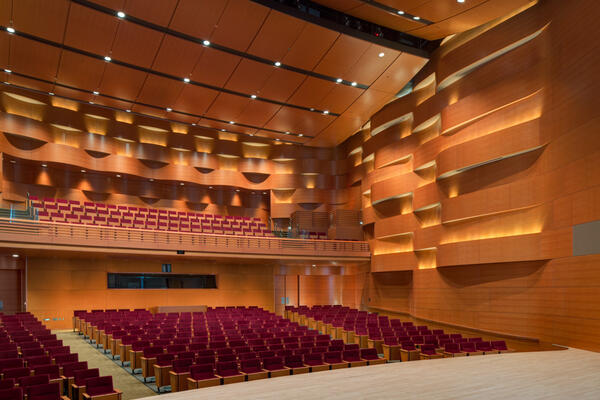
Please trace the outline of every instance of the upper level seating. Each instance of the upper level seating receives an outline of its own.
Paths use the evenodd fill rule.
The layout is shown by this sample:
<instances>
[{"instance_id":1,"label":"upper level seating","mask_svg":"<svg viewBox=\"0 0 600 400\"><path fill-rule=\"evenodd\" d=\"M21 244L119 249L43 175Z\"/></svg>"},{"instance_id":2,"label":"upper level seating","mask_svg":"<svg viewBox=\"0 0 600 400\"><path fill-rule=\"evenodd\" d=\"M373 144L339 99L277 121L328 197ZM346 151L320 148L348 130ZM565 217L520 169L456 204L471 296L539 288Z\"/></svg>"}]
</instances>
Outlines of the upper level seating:
<instances>
[{"instance_id":1,"label":"upper level seating","mask_svg":"<svg viewBox=\"0 0 600 400\"><path fill-rule=\"evenodd\" d=\"M41 221L76 224L80 224L151 230L248 236L270 237L274 235L267 226L257 217L227 216L172 210L89 202L83 202L72 200L48 198L40 199L31 195L32 205Z\"/></svg>"}]
</instances>

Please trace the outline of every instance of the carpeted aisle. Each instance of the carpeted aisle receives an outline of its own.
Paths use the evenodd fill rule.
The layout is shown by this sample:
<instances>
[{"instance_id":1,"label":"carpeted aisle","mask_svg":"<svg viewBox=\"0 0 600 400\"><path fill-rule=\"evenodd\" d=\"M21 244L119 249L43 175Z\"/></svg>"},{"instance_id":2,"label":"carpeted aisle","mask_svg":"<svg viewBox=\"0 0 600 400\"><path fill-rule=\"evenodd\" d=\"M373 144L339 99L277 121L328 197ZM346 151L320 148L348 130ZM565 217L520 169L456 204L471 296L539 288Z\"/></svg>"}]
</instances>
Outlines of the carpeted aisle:
<instances>
[{"instance_id":1,"label":"carpeted aisle","mask_svg":"<svg viewBox=\"0 0 600 400\"><path fill-rule=\"evenodd\" d=\"M57 338L63 340L64 345L70 346L72 352L78 352L80 361L88 361L88 368L99 368L101 376L108 375L113 376L113 380L114 386L123 392L123 400L129 400L156 395L152 390L128 373L122 368L93 347L87 342L83 340L81 336L71 331L56 331Z\"/></svg>"}]
</instances>

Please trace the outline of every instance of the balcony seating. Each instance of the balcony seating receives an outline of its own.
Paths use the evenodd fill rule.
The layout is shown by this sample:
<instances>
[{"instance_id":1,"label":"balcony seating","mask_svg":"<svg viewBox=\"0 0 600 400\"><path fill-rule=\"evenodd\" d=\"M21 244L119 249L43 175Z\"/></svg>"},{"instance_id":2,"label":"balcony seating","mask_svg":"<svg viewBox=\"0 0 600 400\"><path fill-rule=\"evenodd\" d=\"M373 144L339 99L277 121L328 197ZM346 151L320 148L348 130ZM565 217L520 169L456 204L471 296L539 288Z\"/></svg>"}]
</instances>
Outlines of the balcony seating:
<instances>
[{"instance_id":1,"label":"balcony seating","mask_svg":"<svg viewBox=\"0 0 600 400\"><path fill-rule=\"evenodd\" d=\"M187 379L187 388L191 390L191 389L195 389L214 386L217 386L221 384L221 378L215 375L214 366L211 364L201 364L197 365L193 365L190 369L190 375Z\"/></svg>"},{"instance_id":2,"label":"balcony seating","mask_svg":"<svg viewBox=\"0 0 600 400\"><path fill-rule=\"evenodd\" d=\"M113 385L112 376L103 376L101 377L89 378L85 380L86 392L82 394L84 400L121 400L122 392L117 389L114 389Z\"/></svg>"},{"instance_id":3,"label":"balcony seating","mask_svg":"<svg viewBox=\"0 0 600 400\"><path fill-rule=\"evenodd\" d=\"M491 341L491 345L493 349L497 351L499 353L503 353L514 352L514 350L507 348L505 341Z\"/></svg>"},{"instance_id":4,"label":"balcony seating","mask_svg":"<svg viewBox=\"0 0 600 400\"><path fill-rule=\"evenodd\" d=\"M477 350L476 345L477 342L465 342L460 344L460 350L466 354L468 356L483 355L483 352Z\"/></svg>"}]
</instances>

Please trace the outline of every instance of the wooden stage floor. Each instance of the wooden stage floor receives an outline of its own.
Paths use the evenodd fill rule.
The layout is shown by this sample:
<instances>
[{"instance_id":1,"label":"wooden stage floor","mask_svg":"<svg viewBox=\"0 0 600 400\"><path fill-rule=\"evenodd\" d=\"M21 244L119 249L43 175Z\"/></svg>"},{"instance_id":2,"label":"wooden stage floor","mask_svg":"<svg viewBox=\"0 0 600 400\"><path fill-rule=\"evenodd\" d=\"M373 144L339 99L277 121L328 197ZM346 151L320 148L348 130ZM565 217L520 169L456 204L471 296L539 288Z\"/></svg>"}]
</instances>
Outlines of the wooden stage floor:
<instances>
[{"instance_id":1,"label":"wooden stage floor","mask_svg":"<svg viewBox=\"0 0 600 400\"><path fill-rule=\"evenodd\" d=\"M600 354L576 349L569 349L564 351L542 351L418 361L345 369L254 381L162 395L161 400L189 400L207 397L212 400L231 399L278 399L342 399L346 400L361 399L513 399L600 399Z\"/></svg>"}]
</instances>

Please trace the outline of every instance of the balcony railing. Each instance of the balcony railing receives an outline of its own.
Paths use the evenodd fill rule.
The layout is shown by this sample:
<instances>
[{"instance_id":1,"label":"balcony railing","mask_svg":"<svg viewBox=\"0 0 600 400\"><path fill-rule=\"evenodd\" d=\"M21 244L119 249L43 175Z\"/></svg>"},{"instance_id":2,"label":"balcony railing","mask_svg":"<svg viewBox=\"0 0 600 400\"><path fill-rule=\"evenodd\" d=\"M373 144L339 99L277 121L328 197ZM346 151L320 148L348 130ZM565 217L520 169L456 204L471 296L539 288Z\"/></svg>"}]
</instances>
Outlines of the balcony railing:
<instances>
[{"instance_id":1,"label":"balcony railing","mask_svg":"<svg viewBox=\"0 0 600 400\"><path fill-rule=\"evenodd\" d=\"M42 247L63 248L67 247L71 248L78 247L119 250L139 250L174 251L181 250L194 253L219 254L240 254L274 256L295 256L353 258L370 258L368 242L356 241L291 239L268 237L238 236L151 230L49 222L0 218L0 242L15 248L24 247Z\"/></svg>"}]
</instances>

